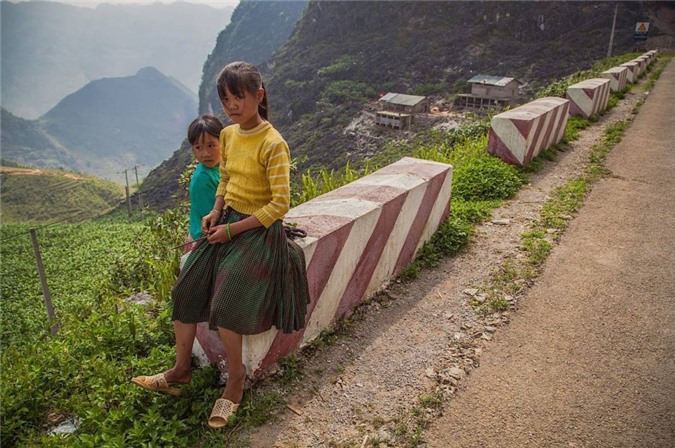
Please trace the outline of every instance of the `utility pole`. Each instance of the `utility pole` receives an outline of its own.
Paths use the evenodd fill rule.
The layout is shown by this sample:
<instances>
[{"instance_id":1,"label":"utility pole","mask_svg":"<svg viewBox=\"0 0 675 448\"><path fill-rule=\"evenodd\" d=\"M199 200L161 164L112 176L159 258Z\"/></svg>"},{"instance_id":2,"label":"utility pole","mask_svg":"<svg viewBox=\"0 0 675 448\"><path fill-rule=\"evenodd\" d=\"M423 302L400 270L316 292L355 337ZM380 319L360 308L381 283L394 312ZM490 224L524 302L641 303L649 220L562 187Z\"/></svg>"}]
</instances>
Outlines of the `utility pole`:
<instances>
[{"instance_id":1,"label":"utility pole","mask_svg":"<svg viewBox=\"0 0 675 448\"><path fill-rule=\"evenodd\" d=\"M46 279L44 268L41 257L35 228L31 228L30 231L31 239L37 267L40 279L45 303L48 317L50 323L54 321L55 315L54 309L52 304L49 290ZM55 324L50 327L51 334L54 335L57 333L57 327Z\"/></svg>"},{"instance_id":2,"label":"utility pole","mask_svg":"<svg viewBox=\"0 0 675 448\"><path fill-rule=\"evenodd\" d=\"M143 216L143 202L140 189L138 175L137 166L134 167L136 179L137 192L140 209L141 219Z\"/></svg>"},{"instance_id":3,"label":"utility pole","mask_svg":"<svg viewBox=\"0 0 675 448\"><path fill-rule=\"evenodd\" d=\"M124 171L126 182L126 190L125 188L128 210L128 217L131 222L132 215L131 206L130 194L128 177L127 170L126 168Z\"/></svg>"},{"instance_id":4,"label":"utility pole","mask_svg":"<svg viewBox=\"0 0 675 448\"><path fill-rule=\"evenodd\" d=\"M615 30L618 8L618 1L615 6L614 16L613 21L610 37L609 46L608 45L607 58L611 57L612 51L613 42Z\"/></svg>"}]
</instances>

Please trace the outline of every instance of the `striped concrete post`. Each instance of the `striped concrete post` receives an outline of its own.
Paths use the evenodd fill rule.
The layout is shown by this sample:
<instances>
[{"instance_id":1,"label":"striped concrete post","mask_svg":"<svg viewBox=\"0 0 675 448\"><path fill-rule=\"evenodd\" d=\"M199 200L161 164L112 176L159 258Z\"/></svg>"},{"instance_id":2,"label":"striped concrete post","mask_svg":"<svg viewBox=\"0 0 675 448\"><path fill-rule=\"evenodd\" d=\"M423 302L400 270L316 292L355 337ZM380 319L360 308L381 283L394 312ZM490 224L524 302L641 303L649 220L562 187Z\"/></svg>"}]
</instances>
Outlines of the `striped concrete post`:
<instances>
[{"instance_id":1,"label":"striped concrete post","mask_svg":"<svg viewBox=\"0 0 675 448\"><path fill-rule=\"evenodd\" d=\"M579 82L568 87L566 95L571 102L570 107L570 115L575 116L582 116L584 119L606 110L610 93L610 80L603 78L594 78Z\"/></svg>"},{"instance_id":2,"label":"striped concrete post","mask_svg":"<svg viewBox=\"0 0 675 448\"><path fill-rule=\"evenodd\" d=\"M628 68L627 77L627 82L636 83L639 77L639 63L634 61L630 61L620 65L620 67L624 67Z\"/></svg>"},{"instance_id":3,"label":"striped concrete post","mask_svg":"<svg viewBox=\"0 0 675 448\"><path fill-rule=\"evenodd\" d=\"M627 79L628 67L614 67L601 73L601 77L605 78L610 80L610 87L612 92L616 92L624 90L627 83Z\"/></svg>"},{"instance_id":4,"label":"striped concrete post","mask_svg":"<svg viewBox=\"0 0 675 448\"><path fill-rule=\"evenodd\" d=\"M488 152L497 156L507 163L517 165L526 165L543 150L561 141L564 135L567 121L570 103L568 100L556 97L546 97L534 101L497 115L493 117L489 134Z\"/></svg>"},{"instance_id":5,"label":"striped concrete post","mask_svg":"<svg viewBox=\"0 0 675 448\"><path fill-rule=\"evenodd\" d=\"M635 59L641 62L644 66L645 71L646 69L650 64L650 60L649 56L645 55L642 55Z\"/></svg>"},{"instance_id":6,"label":"striped concrete post","mask_svg":"<svg viewBox=\"0 0 675 448\"><path fill-rule=\"evenodd\" d=\"M638 77L641 77L642 75L645 71L647 66L646 61L644 58L636 58L631 62L637 62L639 66Z\"/></svg>"},{"instance_id":7,"label":"striped concrete post","mask_svg":"<svg viewBox=\"0 0 675 448\"><path fill-rule=\"evenodd\" d=\"M655 53L651 52L647 52L641 56L647 57L648 65L651 65L655 60Z\"/></svg>"},{"instance_id":8,"label":"striped concrete post","mask_svg":"<svg viewBox=\"0 0 675 448\"><path fill-rule=\"evenodd\" d=\"M255 377L276 363L278 359L298 350L379 290L411 262L419 249L432 235L449 214L452 173L451 165L406 157L363 178L291 209L284 220L289 223L294 223L307 231L308 237L298 241L305 253L311 301L309 306L306 328L292 334L281 334L274 328L264 334L243 337L243 355L248 375ZM216 333L208 330L206 324L199 324L197 337L208 358L222 370L226 369L224 351Z\"/></svg>"}]
</instances>

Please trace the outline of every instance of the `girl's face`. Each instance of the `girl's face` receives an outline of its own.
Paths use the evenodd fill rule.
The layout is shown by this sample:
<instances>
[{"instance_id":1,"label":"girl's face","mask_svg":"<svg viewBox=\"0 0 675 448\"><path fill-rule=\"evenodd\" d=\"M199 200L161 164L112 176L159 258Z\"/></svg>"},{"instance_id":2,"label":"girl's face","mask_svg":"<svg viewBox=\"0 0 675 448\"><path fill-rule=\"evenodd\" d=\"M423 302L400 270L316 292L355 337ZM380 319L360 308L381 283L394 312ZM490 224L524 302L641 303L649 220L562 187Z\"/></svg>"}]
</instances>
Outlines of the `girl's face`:
<instances>
[{"instance_id":1,"label":"girl's face","mask_svg":"<svg viewBox=\"0 0 675 448\"><path fill-rule=\"evenodd\" d=\"M192 147L195 158L201 163L210 168L217 166L220 162L220 157L219 138L204 132Z\"/></svg>"},{"instance_id":2,"label":"girl's face","mask_svg":"<svg viewBox=\"0 0 675 448\"><path fill-rule=\"evenodd\" d=\"M258 112L258 105L264 95L264 89L260 88L257 90L255 95L247 91L242 89L243 97L237 97L226 87L226 96L222 103L224 111L227 115L234 123L239 124L242 129L251 129L262 123L263 121Z\"/></svg>"}]
</instances>

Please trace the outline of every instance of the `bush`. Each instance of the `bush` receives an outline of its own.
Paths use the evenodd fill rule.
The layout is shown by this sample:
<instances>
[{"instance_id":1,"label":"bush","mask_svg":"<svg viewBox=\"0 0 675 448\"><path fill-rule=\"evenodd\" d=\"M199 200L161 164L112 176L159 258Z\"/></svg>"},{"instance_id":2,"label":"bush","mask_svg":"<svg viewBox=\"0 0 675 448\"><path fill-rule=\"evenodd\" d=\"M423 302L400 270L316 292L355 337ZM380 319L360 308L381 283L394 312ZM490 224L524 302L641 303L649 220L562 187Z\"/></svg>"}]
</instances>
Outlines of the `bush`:
<instances>
[{"instance_id":1,"label":"bush","mask_svg":"<svg viewBox=\"0 0 675 448\"><path fill-rule=\"evenodd\" d=\"M453 176L453 185L452 190L455 198L463 200L485 200L506 199L514 196L523 182L516 168L504 163L496 157L486 155L479 158L472 159L455 169Z\"/></svg>"},{"instance_id":2,"label":"bush","mask_svg":"<svg viewBox=\"0 0 675 448\"><path fill-rule=\"evenodd\" d=\"M370 89L365 83L348 80L333 81L327 86L323 93L322 98L325 101L331 103L340 104L363 100L366 96L374 94L374 90Z\"/></svg>"}]
</instances>

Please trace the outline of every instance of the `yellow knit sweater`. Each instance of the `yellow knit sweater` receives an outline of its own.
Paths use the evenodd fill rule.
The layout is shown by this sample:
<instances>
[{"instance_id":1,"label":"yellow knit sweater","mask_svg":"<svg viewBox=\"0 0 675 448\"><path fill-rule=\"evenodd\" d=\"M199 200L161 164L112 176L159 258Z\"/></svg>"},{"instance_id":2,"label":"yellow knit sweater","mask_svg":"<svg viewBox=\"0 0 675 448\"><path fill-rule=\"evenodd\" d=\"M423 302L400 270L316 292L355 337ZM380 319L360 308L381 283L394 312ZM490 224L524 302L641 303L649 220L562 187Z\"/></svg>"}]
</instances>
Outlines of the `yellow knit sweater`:
<instances>
[{"instance_id":1,"label":"yellow knit sweater","mask_svg":"<svg viewBox=\"0 0 675 448\"><path fill-rule=\"evenodd\" d=\"M290 206L290 155L288 146L283 138L269 122L265 122L250 130L244 130L235 124L222 129L220 136L221 159L220 168L220 182L216 192L216 196L223 196L226 205L241 213L256 216L265 227L269 227L278 219L283 219Z\"/></svg>"}]
</instances>

